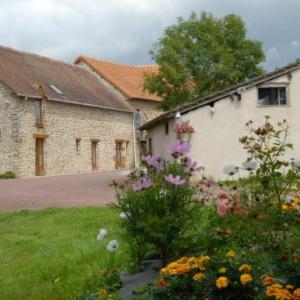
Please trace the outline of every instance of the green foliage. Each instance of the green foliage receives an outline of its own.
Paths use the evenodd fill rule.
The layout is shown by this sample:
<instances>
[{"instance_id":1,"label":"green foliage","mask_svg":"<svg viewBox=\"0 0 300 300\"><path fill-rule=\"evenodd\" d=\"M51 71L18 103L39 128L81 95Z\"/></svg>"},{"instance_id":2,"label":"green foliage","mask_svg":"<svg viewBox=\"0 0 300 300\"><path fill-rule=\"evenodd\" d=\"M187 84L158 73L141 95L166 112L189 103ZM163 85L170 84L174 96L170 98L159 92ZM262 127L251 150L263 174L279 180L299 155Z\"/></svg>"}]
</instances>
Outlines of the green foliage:
<instances>
[{"instance_id":1,"label":"green foliage","mask_svg":"<svg viewBox=\"0 0 300 300\"><path fill-rule=\"evenodd\" d=\"M256 191L255 198L260 198L261 201L267 205L271 205L274 200L280 206L288 194L296 188L297 189L296 183L300 178L300 167L295 164L294 160L289 161L285 158L287 150L292 149L293 145L287 142L289 126L286 120L278 123L278 129L270 123L270 117L266 116L264 124L257 128L253 128L253 122L249 121L246 125L249 135L241 138L240 141L243 145L249 156L248 161L252 160L257 162L259 166L255 173L257 182L259 182L259 186L252 186L252 191Z\"/></svg>"},{"instance_id":2,"label":"green foliage","mask_svg":"<svg viewBox=\"0 0 300 300\"><path fill-rule=\"evenodd\" d=\"M154 249L163 262L180 249L181 241L186 241L188 233L195 224L195 220L198 216L197 211L199 204L195 202L195 190L189 184L190 171L187 169L186 160L182 159L175 159L171 162L164 162L160 160L156 160L157 166L146 163L146 171L138 170L138 175L132 173L130 179L125 186L117 186L117 196L118 202L117 207L122 210L126 217L123 224L130 247L132 258L136 258L136 263L139 264L145 255L147 248ZM168 174L172 174L181 178L185 182L176 186L165 179ZM137 190L133 186L142 180L147 180L152 183L150 186ZM157 158L151 157L155 160Z\"/></svg>"},{"instance_id":3,"label":"green foliage","mask_svg":"<svg viewBox=\"0 0 300 300\"><path fill-rule=\"evenodd\" d=\"M145 87L149 92L158 94L163 97L163 101L160 106L165 110L169 109L190 101L196 97L201 97L242 82L247 79L255 77L262 74L263 70L259 65L265 58L262 48L262 43L255 40L251 40L246 37L246 31L245 24L239 16L231 14L219 19L208 13L202 12L200 16L194 13L186 20L179 18L178 24L167 27L164 34L159 40L150 53L160 68L159 74L147 75Z\"/></svg>"},{"instance_id":4,"label":"green foliage","mask_svg":"<svg viewBox=\"0 0 300 300\"><path fill-rule=\"evenodd\" d=\"M16 178L16 174L14 172L10 171L6 171L4 174L0 174L0 179L14 179Z\"/></svg>"}]
</instances>

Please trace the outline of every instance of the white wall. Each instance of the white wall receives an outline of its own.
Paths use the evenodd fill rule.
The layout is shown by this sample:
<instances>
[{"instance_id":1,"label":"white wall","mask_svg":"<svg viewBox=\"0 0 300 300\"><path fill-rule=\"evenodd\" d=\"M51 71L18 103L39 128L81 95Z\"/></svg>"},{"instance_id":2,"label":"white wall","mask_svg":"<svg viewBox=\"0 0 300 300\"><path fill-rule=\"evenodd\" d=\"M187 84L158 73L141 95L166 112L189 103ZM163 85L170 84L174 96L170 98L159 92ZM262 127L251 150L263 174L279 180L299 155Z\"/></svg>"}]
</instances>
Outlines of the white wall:
<instances>
[{"instance_id":1,"label":"white wall","mask_svg":"<svg viewBox=\"0 0 300 300\"><path fill-rule=\"evenodd\" d=\"M261 125L264 120L265 115L271 116L273 123L287 119L290 126L290 132L289 139L294 145L294 150L290 152L290 157L300 158L300 70L293 71L291 80L286 75L270 82L284 83L288 83L289 105L285 106L271 106L261 107L257 106L257 87L250 88L243 93L241 101L226 98L215 103L215 113L211 115L211 110L209 106L205 106L190 112L182 116L182 120L189 120L196 130L191 142L192 148L190 156L206 168L207 175L215 179L220 179L225 178L223 171L224 166L231 164L240 164L247 158L247 154L239 142L239 138L247 134L245 130L245 123L250 120L254 121L256 125ZM149 130L149 136L152 140L154 154L168 157L165 148L171 137L176 137L172 135L164 138L164 125L161 124Z\"/></svg>"}]
</instances>

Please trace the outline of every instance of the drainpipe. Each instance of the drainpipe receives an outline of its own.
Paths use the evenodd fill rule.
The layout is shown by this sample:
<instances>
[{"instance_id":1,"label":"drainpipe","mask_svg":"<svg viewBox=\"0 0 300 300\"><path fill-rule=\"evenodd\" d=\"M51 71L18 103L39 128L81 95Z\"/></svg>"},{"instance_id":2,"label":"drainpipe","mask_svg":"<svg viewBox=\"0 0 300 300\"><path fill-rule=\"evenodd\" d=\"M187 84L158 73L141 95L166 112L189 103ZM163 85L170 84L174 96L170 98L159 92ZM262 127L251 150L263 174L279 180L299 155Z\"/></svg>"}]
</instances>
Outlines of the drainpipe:
<instances>
[{"instance_id":1,"label":"drainpipe","mask_svg":"<svg viewBox=\"0 0 300 300\"><path fill-rule=\"evenodd\" d=\"M136 143L136 136L135 121L135 112L133 112L133 121L132 125L133 133L133 138L134 154L134 166L136 169L137 165L137 158Z\"/></svg>"}]
</instances>

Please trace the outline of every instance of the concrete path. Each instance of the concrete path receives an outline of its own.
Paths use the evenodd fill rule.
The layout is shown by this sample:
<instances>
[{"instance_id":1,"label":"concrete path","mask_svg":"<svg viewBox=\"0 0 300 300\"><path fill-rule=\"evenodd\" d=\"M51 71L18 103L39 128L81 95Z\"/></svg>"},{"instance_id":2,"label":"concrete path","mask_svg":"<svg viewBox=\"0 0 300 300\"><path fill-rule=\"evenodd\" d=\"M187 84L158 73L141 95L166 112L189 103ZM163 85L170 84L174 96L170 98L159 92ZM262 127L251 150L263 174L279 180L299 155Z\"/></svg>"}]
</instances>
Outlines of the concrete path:
<instances>
[{"instance_id":1,"label":"concrete path","mask_svg":"<svg viewBox=\"0 0 300 300\"><path fill-rule=\"evenodd\" d=\"M65 207L88 206L101 206L114 201L114 188L109 186L113 180L122 181L128 173L127 170L122 172L102 172L74 175L68 175L48 177L42 177L26 179L22 179L0 180L0 211L9 211L23 209L39 209L51 207Z\"/></svg>"}]
</instances>

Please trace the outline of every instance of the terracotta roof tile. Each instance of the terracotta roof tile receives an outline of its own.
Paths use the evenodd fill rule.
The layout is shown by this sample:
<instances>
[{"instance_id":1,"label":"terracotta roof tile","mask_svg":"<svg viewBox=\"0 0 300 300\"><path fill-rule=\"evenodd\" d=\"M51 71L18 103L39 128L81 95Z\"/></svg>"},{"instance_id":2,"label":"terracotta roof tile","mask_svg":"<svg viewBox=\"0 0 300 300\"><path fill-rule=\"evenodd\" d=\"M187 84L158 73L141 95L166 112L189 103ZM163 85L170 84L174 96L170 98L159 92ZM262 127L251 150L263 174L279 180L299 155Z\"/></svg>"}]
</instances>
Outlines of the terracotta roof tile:
<instances>
[{"instance_id":1,"label":"terracotta roof tile","mask_svg":"<svg viewBox=\"0 0 300 300\"><path fill-rule=\"evenodd\" d=\"M158 65L140 65L136 66L117 63L108 61L98 60L84 56L79 56L75 61L75 63L83 62L85 63L122 93L126 95L130 100L139 99L157 101L161 101L161 99L158 95L151 94L144 89L145 74L148 73L158 72Z\"/></svg>"},{"instance_id":2,"label":"terracotta roof tile","mask_svg":"<svg viewBox=\"0 0 300 300\"><path fill-rule=\"evenodd\" d=\"M34 54L31 54L0 46L0 81L13 90L16 94L31 97L40 97L37 87L42 86L46 96L50 100L69 102L76 103L82 105L88 105L113 109L132 111L132 107L119 97L113 93L91 74L87 71L77 66ZM51 83L63 93L63 96L49 87Z\"/></svg>"}]
</instances>

